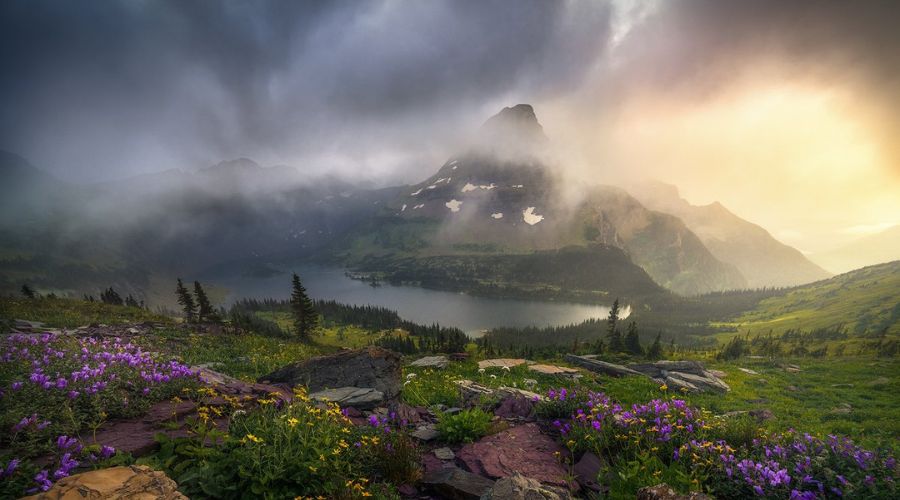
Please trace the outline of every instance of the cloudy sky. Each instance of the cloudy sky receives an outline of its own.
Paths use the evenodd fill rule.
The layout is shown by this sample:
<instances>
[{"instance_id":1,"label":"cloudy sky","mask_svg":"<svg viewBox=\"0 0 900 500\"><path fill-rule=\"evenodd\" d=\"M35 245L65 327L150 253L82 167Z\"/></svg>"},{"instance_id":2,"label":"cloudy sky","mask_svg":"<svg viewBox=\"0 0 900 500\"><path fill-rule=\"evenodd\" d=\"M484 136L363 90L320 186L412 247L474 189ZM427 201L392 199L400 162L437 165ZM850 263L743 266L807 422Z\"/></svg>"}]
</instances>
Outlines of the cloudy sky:
<instances>
[{"instance_id":1,"label":"cloudy sky","mask_svg":"<svg viewBox=\"0 0 900 500\"><path fill-rule=\"evenodd\" d=\"M650 177L674 183L695 204L717 200L801 250L817 252L900 221L900 29L900 3L893 1L729 1L719 0L580 2L531 1L325 2L159 1L81 2L9 0L0 3L0 149L12 150L60 177L78 181L102 180L174 168L193 168L244 155L265 164L288 164L313 174L331 172L382 182L417 181L428 175L486 118L504 106L522 102L533 103L544 128L560 151L560 168L603 184Z\"/></svg>"}]
</instances>

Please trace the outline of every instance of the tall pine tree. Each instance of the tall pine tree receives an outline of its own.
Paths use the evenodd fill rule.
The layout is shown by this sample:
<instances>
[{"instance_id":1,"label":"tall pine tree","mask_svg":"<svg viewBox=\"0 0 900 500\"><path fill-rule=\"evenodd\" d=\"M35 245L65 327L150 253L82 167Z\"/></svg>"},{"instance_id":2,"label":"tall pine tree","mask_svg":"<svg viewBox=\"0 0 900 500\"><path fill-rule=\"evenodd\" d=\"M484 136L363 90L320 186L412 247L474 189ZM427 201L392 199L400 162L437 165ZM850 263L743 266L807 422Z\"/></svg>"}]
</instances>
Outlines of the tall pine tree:
<instances>
[{"instance_id":1,"label":"tall pine tree","mask_svg":"<svg viewBox=\"0 0 900 500\"><path fill-rule=\"evenodd\" d=\"M305 289L302 284L298 275L295 272L292 277L292 291L290 303L294 319L294 329L296 335L305 340L309 340L313 332L318 326L319 317L312 301L308 296Z\"/></svg>"},{"instance_id":2,"label":"tall pine tree","mask_svg":"<svg viewBox=\"0 0 900 500\"><path fill-rule=\"evenodd\" d=\"M607 326L608 350L613 353L617 352L621 352L625 350L625 346L622 337L621 333L617 325L619 318L619 301L617 297L610 310L607 322Z\"/></svg>"},{"instance_id":3,"label":"tall pine tree","mask_svg":"<svg viewBox=\"0 0 900 500\"><path fill-rule=\"evenodd\" d=\"M190 323L193 322L196 314L196 305L194 299L179 277L177 283L176 292L178 304L182 306L186 322Z\"/></svg>"},{"instance_id":4,"label":"tall pine tree","mask_svg":"<svg viewBox=\"0 0 900 500\"><path fill-rule=\"evenodd\" d=\"M635 355L643 355L643 349L641 345L636 323L633 321L629 324L625 339L625 347L628 352Z\"/></svg>"},{"instance_id":5,"label":"tall pine tree","mask_svg":"<svg viewBox=\"0 0 900 500\"><path fill-rule=\"evenodd\" d=\"M197 321L201 323L205 321L216 321L217 317L216 313L199 281L194 281L194 294L196 298L197 308Z\"/></svg>"},{"instance_id":6,"label":"tall pine tree","mask_svg":"<svg viewBox=\"0 0 900 500\"><path fill-rule=\"evenodd\" d=\"M662 359L663 355L661 344L661 332L658 333L654 341L650 347L647 351L646 357L651 360L657 360Z\"/></svg>"}]
</instances>

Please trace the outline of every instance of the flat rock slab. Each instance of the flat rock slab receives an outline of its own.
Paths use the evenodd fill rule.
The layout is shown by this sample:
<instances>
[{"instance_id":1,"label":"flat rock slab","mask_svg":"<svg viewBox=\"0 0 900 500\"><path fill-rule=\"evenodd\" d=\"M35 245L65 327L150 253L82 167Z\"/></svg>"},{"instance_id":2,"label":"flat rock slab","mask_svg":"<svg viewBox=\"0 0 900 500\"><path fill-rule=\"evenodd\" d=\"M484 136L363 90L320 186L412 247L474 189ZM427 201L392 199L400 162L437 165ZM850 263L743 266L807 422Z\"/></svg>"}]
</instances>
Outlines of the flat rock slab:
<instances>
[{"instance_id":1,"label":"flat rock slab","mask_svg":"<svg viewBox=\"0 0 900 500\"><path fill-rule=\"evenodd\" d=\"M490 492L494 485L494 481L471 473L456 467L445 467L425 474L422 479L422 483L428 486L444 498L455 500L478 500Z\"/></svg>"},{"instance_id":2,"label":"flat rock slab","mask_svg":"<svg viewBox=\"0 0 900 500\"><path fill-rule=\"evenodd\" d=\"M490 359L479 361L478 364L479 369L496 368L512 368L527 363L528 361L524 359L496 358L498 359Z\"/></svg>"},{"instance_id":3,"label":"flat rock slab","mask_svg":"<svg viewBox=\"0 0 900 500\"><path fill-rule=\"evenodd\" d=\"M325 401L337 403L341 406L351 406L355 408L365 410L372 409L380 405L385 399L384 394L380 391L370 388L348 387L340 387L342 388L329 389L310 394L311 399L319 401Z\"/></svg>"},{"instance_id":4,"label":"flat rock slab","mask_svg":"<svg viewBox=\"0 0 900 500\"><path fill-rule=\"evenodd\" d=\"M421 358L411 363L410 366L424 368L428 368L443 369L447 367L449 363L449 359L445 356L430 356Z\"/></svg>"},{"instance_id":5,"label":"flat rock slab","mask_svg":"<svg viewBox=\"0 0 900 500\"><path fill-rule=\"evenodd\" d=\"M751 375L759 375L759 373L751 369L750 369L739 367L738 370L744 373Z\"/></svg>"},{"instance_id":6,"label":"flat rock slab","mask_svg":"<svg viewBox=\"0 0 900 500\"><path fill-rule=\"evenodd\" d=\"M540 429L535 423L527 423L484 438L475 443L467 444L457 452L457 459L470 471L479 475L496 479L511 476L517 473L544 483L564 487L570 486L567 480L568 471L559 463L556 453L565 453L565 449L552 438L541 433Z\"/></svg>"},{"instance_id":7,"label":"flat rock slab","mask_svg":"<svg viewBox=\"0 0 900 500\"><path fill-rule=\"evenodd\" d=\"M454 452L448 447L438 448L432 451L435 457L441 460L454 460L455 456Z\"/></svg>"},{"instance_id":8,"label":"flat rock slab","mask_svg":"<svg viewBox=\"0 0 900 500\"><path fill-rule=\"evenodd\" d=\"M637 500L714 500L704 493L694 492L687 494L679 494L666 484L664 483L653 486L641 488L637 493Z\"/></svg>"},{"instance_id":9,"label":"flat rock slab","mask_svg":"<svg viewBox=\"0 0 900 500\"><path fill-rule=\"evenodd\" d=\"M25 498L32 500L83 499L149 499L172 500L188 500L177 489L177 484L163 472L153 470L149 467L136 465L128 467L121 466L91 471L63 478L47 491Z\"/></svg>"},{"instance_id":10,"label":"flat rock slab","mask_svg":"<svg viewBox=\"0 0 900 500\"><path fill-rule=\"evenodd\" d=\"M577 369L552 365L540 364L529 365L529 370L539 373L547 375L573 376L579 373Z\"/></svg>"},{"instance_id":11,"label":"flat rock slab","mask_svg":"<svg viewBox=\"0 0 900 500\"><path fill-rule=\"evenodd\" d=\"M435 429L434 425L429 424L429 425L419 427L414 431L410 433L412 437L421 441L431 441L438 438L441 434Z\"/></svg>"},{"instance_id":12,"label":"flat rock slab","mask_svg":"<svg viewBox=\"0 0 900 500\"><path fill-rule=\"evenodd\" d=\"M372 346L367 348L343 351L333 355L316 357L288 365L260 378L259 383L284 383L294 386L306 386L311 393L330 389L348 387L371 388L384 394L385 399L392 399L399 395L401 388L401 356L392 351L378 347Z\"/></svg>"}]
</instances>

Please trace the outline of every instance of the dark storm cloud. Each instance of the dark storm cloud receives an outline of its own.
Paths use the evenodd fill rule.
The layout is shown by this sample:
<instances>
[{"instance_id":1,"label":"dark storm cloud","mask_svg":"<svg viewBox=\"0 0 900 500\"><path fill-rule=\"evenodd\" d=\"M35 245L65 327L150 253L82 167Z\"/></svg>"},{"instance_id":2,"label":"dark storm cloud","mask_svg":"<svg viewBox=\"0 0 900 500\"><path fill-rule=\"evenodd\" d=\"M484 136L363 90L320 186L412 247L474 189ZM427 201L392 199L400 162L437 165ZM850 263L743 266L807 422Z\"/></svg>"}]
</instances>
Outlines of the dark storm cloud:
<instances>
[{"instance_id":1,"label":"dark storm cloud","mask_svg":"<svg viewBox=\"0 0 900 500\"><path fill-rule=\"evenodd\" d=\"M242 154L270 163L282 161L315 170L329 167L327 157L344 166L380 156L402 163L425 157L454 140L461 129L484 117L485 106L546 97L577 85L607 41L610 8L551 2L250 2L155 1L99 2L9 1L0 3L0 56L5 69L0 77L0 145L70 178L101 178L209 162Z\"/></svg>"}]
</instances>

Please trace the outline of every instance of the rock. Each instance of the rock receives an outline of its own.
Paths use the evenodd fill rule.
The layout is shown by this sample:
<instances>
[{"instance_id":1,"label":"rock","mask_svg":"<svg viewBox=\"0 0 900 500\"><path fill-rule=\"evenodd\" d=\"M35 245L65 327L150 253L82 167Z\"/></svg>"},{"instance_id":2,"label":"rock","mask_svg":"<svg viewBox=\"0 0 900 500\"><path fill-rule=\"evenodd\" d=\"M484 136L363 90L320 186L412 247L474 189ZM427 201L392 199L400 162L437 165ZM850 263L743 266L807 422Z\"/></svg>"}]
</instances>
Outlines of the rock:
<instances>
[{"instance_id":1,"label":"rock","mask_svg":"<svg viewBox=\"0 0 900 500\"><path fill-rule=\"evenodd\" d=\"M509 395L502 400L497 408L494 409L494 415L507 419L525 419L531 416L533 412L535 402L531 399L518 395Z\"/></svg>"},{"instance_id":2,"label":"rock","mask_svg":"<svg viewBox=\"0 0 900 500\"><path fill-rule=\"evenodd\" d=\"M644 375L641 373L623 366L594 359L584 356L579 356L568 353L565 360L582 367L595 372L612 376Z\"/></svg>"},{"instance_id":3,"label":"rock","mask_svg":"<svg viewBox=\"0 0 900 500\"><path fill-rule=\"evenodd\" d=\"M512 368L527 363L527 360L523 359L496 358L498 359L490 359L479 361L478 364L479 369L496 368Z\"/></svg>"},{"instance_id":4,"label":"rock","mask_svg":"<svg viewBox=\"0 0 900 500\"><path fill-rule=\"evenodd\" d=\"M568 488L568 471L561 465L556 453L566 453L565 449L552 438L541 433L540 429L535 423L528 423L483 438L477 442L466 445L456 453L457 459L470 471L485 477L496 478L511 476L518 473L545 483Z\"/></svg>"},{"instance_id":5,"label":"rock","mask_svg":"<svg viewBox=\"0 0 900 500\"><path fill-rule=\"evenodd\" d=\"M753 409L755 410L730 411L721 415L721 417L726 418L735 417L743 415L751 416L761 423L768 420L774 419L776 418L773 412L768 409Z\"/></svg>"},{"instance_id":6,"label":"rock","mask_svg":"<svg viewBox=\"0 0 900 500\"><path fill-rule=\"evenodd\" d=\"M711 372L706 370L698 361L674 361L664 360L651 363L633 364L626 366L609 363L586 357L569 354L565 358L571 362L595 372L616 376L635 375L648 377L660 384L664 384L676 390L684 389L690 392L726 392L731 389L728 385Z\"/></svg>"},{"instance_id":7,"label":"rock","mask_svg":"<svg viewBox=\"0 0 900 500\"><path fill-rule=\"evenodd\" d=\"M465 352L462 352L458 353L453 353L449 354L449 357L450 361L460 362L461 361L465 361L469 359L470 355L470 354Z\"/></svg>"},{"instance_id":8,"label":"rock","mask_svg":"<svg viewBox=\"0 0 900 500\"><path fill-rule=\"evenodd\" d=\"M177 489L177 484L162 472L153 470L146 466L136 465L128 467L114 467L81 473L61 479L47 491L25 498L33 500L83 499L135 499L188 500Z\"/></svg>"},{"instance_id":9,"label":"rock","mask_svg":"<svg viewBox=\"0 0 900 500\"><path fill-rule=\"evenodd\" d=\"M465 406L475 406L480 404L482 397L490 396L494 394L494 390L470 380L464 379L455 381L460 393L460 399L464 407Z\"/></svg>"},{"instance_id":10,"label":"rock","mask_svg":"<svg viewBox=\"0 0 900 500\"><path fill-rule=\"evenodd\" d=\"M398 492L404 497L416 497L418 494L418 490L413 485L407 484L403 484L397 488Z\"/></svg>"},{"instance_id":11,"label":"rock","mask_svg":"<svg viewBox=\"0 0 900 500\"><path fill-rule=\"evenodd\" d=\"M417 360L411 363L410 366L424 368L428 368L443 369L447 367L449 363L448 357L442 355L440 356L434 356L424 357Z\"/></svg>"},{"instance_id":12,"label":"rock","mask_svg":"<svg viewBox=\"0 0 900 500\"><path fill-rule=\"evenodd\" d=\"M604 465L602 459L592 452L586 452L578 462L574 465L574 472L576 481L584 488L596 492L601 492L601 485L597 483L597 478Z\"/></svg>"},{"instance_id":13,"label":"rock","mask_svg":"<svg viewBox=\"0 0 900 500\"><path fill-rule=\"evenodd\" d=\"M704 493L693 492L688 494L681 494L677 493L665 483L653 486L641 488L637 493L637 500L714 500Z\"/></svg>"},{"instance_id":14,"label":"rock","mask_svg":"<svg viewBox=\"0 0 900 500\"><path fill-rule=\"evenodd\" d=\"M428 472L422 477L422 483L428 486L444 498L455 500L477 500L489 492L494 485L494 481L465 471L457 467L447 467L439 470Z\"/></svg>"},{"instance_id":15,"label":"rock","mask_svg":"<svg viewBox=\"0 0 900 500\"><path fill-rule=\"evenodd\" d=\"M440 436L440 434L432 424L429 424L418 428L410 434L413 438L426 442L434 440Z\"/></svg>"},{"instance_id":16,"label":"rock","mask_svg":"<svg viewBox=\"0 0 900 500\"><path fill-rule=\"evenodd\" d=\"M793 392L799 392L800 390L799 388L793 385L790 385L786 387L786 390Z\"/></svg>"},{"instance_id":17,"label":"rock","mask_svg":"<svg viewBox=\"0 0 900 500\"><path fill-rule=\"evenodd\" d=\"M577 369L552 365L540 364L529 365L528 370L547 375L573 376L579 373Z\"/></svg>"},{"instance_id":18,"label":"rock","mask_svg":"<svg viewBox=\"0 0 900 500\"><path fill-rule=\"evenodd\" d=\"M719 379L725 378L727 375L727 373L721 370L718 370L712 369L707 371Z\"/></svg>"},{"instance_id":19,"label":"rock","mask_svg":"<svg viewBox=\"0 0 900 500\"><path fill-rule=\"evenodd\" d=\"M246 396L265 397L271 395L275 395L284 402L290 402L294 399L292 391L284 387L277 386L259 383L248 383L235 378L215 371L201 365L191 367L192 370L196 372L200 380L216 389L218 392L232 396Z\"/></svg>"},{"instance_id":20,"label":"rock","mask_svg":"<svg viewBox=\"0 0 900 500\"><path fill-rule=\"evenodd\" d=\"M380 391L370 388L348 387L340 387L342 388L330 389L316 392L309 395L311 399L319 401L327 401L336 403L342 406L352 406L359 409L365 410L374 408L384 402L384 394Z\"/></svg>"},{"instance_id":21,"label":"rock","mask_svg":"<svg viewBox=\"0 0 900 500\"><path fill-rule=\"evenodd\" d=\"M710 374L710 376L697 375L690 373L670 371L667 377L657 381L678 387L685 386L690 392L718 392L722 393L730 391L730 387L718 378Z\"/></svg>"},{"instance_id":22,"label":"rock","mask_svg":"<svg viewBox=\"0 0 900 500\"><path fill-rule=\"evenodd\" d=\"M545 399L545 397L533 392L513 387L501 386L496 391L497 394L502 397L517 396L523 397L530 400L535 401L541 401Z\"/></svg>"},{"instance_id":23,"label":"rock","mask_svg":"<svg viewBox=\"0 0 900 500\"><path fill-rule=\"evenodd\" d=\"M433 453L438 459L447 461L448 460L454 460L455 456L454 452L448 447L436 448L438 449L433 450Z\"/></svg>"},{"instance_id":24,"label":"rock","mask_svg":"<svg viewBox=\"0 0 900 500\"><path fill-rule=\"evenodd\" d=\"M843 383L841 384L832 384L831 387L834 388L853 388L855 384L849 383Z\"/></svg>"},{"instance_id":25,"label":"rock","mask_svg":"<svg viewBox=\"0 0 900 500\"><path fill-rule=\"evenodd\" d=\"M401 380L401 358L399 354L379 347L371 346L367 348L343 351L333 355L316 357L301 362L293 363L260 378L261 382L285 383L294 386L307 386L309 391L313 393L328 389L352 387L373 389L382 393L385 400L391 400L398 396L402 387Z\"/></svg>"},{"instance_id":26,"label":"rock","mask_svg":"<svg viewBox=\"0 0 900 500\"><path fill-rule=\"evenodd\" d=\"M759 375L759 373L751 369L740 367L739 366L738 370L747 374L752 375Z\"/></svg>"},{"instance_id":27,"label":"rock","mask_svg":"<svg viewBox=\"0 0 900 500\"><path fill-rule=\"evenodd\" d=\"M514 475L497 480L490 492L481 497L482 500L568 500L572 498L568 491L564 489L556 487L542 485L539 481L515 473Z\"/></svg>"}]
</instances>

